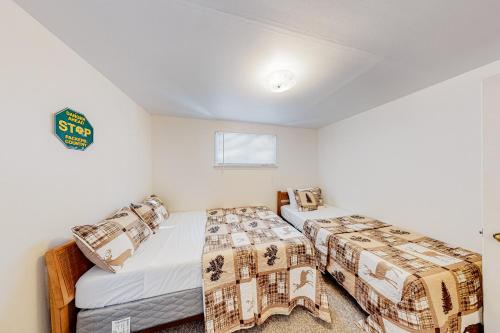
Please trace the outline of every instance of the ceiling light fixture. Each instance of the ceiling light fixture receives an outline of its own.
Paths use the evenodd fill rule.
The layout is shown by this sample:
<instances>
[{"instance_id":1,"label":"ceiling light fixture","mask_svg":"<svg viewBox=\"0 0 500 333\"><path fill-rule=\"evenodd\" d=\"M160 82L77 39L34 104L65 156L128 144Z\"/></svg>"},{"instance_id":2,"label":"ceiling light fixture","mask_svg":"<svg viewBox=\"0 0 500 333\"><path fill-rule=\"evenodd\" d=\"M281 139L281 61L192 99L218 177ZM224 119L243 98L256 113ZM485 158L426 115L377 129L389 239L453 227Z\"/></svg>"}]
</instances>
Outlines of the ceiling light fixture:
<instances>
[{"instance_id":1,"label":"ceiling light fixture","mask_svg":"<svg viewBox=\"0 0 500 333\"><path fill-rule=\"evenodd\" d=\"M266 85L270 91L278 93L286 91L292 88L296 83L295 75L291 71L287 70L279 70L271 73L265 78Z\"/></svg>"}]
</instances>

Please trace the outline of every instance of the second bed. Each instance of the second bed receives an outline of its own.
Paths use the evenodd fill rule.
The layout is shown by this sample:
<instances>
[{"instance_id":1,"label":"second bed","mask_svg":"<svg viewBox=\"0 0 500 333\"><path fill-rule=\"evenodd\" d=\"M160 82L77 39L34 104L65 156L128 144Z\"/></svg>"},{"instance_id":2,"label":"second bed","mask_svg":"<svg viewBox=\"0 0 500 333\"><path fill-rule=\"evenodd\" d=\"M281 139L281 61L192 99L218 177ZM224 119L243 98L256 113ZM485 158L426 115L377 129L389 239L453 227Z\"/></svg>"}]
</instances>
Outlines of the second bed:
<instances>
[{"instance_id":1,"label":"second bed","mask_svg":"<svg viewBox=\"0 0 500 333\"><path fill-rule=\"evenodd\" d=\"M451 333L482 332L482 295L481 256L476 253L365 216L355 214L339 208L330 206L321 207L315 210L302 212L290 206L287 192L278 192L278 211L289 223L302 232L313 242L316 252L316 258L321 271L327 272L354 297L357 302L370 316L358 324L366 332L372 333L415 332L424 333L446 332Z\"/></svg>"}]
</instances>

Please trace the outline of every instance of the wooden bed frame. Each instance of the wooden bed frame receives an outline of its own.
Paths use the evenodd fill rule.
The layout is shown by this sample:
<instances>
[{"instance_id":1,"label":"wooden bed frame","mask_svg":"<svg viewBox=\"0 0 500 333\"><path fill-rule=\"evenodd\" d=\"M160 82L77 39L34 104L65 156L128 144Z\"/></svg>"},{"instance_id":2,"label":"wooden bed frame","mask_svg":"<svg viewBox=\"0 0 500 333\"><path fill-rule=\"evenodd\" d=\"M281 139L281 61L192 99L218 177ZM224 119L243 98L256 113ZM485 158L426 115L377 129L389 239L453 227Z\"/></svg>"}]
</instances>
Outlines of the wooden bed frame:
<instances>
[{"instance_id":1,"label":"wooden bed frame","mask_svg":"<svg viewBox=\"0 0 500 333\"><path fill-rule=\"evenodd\" d=\"M52 333L72 333L76 331L76 321L78 310L75 305L75 285L79 278L87 271L94 266L82 253L74 241L72 241L49 250L45 255L46 264L48 273L48 292L49 298ZM140 333L151 333L163 329L179 325L190 321L199 320L203 320L203 314L199 314L194 316L143 330Z\"/></svg>"},{"instance_id":2,"label":"wooden bed frame","mask_svg":"<svg viewBox=\"0 0 500 333\"><path fill-rule=\"evenodd\" d=\"M282 217L281 212L281 208L282 206L290 204L290 202L288 192L284 191L278 191L277 194L277 215L281 217Z\"/></svg>"}]
</instances>

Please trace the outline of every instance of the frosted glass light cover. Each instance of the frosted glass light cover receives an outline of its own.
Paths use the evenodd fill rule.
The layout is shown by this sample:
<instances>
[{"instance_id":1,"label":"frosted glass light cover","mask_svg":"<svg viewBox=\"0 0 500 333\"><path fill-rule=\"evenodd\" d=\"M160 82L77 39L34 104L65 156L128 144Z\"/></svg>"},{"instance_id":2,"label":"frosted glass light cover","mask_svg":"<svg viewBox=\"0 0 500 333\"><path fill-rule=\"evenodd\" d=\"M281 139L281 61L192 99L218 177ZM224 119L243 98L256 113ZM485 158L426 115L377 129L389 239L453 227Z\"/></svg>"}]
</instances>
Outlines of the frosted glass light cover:
<instances>
[{"instance_id":1,"label":"frosted glass light cover","mask_svg":"<svg viewBox=\"0 0 500 333\"><path fill-rule=\"evenodd\" d=\"M225 165L246 166L275 166L277 163L277 139L275 135L265 134L231 133L233 132L215 132L215 164L220 166Z\"/></svg>"},{"instance_id":2,"label":"frosted glass light cover","mask_svg":"<svg viewBox=\"0 0 500 333\"><path fill-rule=\"evenodd\" d=\"M280 70L271 73L266 77L265 84L267 85L268 89L272 91L277 93L286 91L292 88L296 83L295 75L291 71L285 70Z\"/></svg>"}]
</instances>

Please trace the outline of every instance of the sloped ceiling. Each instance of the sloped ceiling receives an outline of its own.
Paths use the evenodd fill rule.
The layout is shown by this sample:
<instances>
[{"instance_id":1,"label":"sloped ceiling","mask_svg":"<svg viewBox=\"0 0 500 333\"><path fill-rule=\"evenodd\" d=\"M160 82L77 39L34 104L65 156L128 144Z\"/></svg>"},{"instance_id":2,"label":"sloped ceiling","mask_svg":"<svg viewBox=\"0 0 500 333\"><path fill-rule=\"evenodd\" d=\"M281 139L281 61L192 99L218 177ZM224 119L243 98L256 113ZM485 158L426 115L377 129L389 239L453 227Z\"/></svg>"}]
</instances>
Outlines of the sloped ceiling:
<instances>
[{"instance_id":1,"label":"sloped ceiling","mask_svg":"<svg viewBox=\"0 0 500 333\"><path fill-rule=\"evenodd\" d=\"M497 16L500 11L500 0L471 1L467 0L358 0L251 0L147 0L17 0L18 4L56 35L148 111L153 113L202 118L246 121L305 127L320 127L379 105L500 58L500 21ZM271 70L288 69L296 73L297 85L289 91L277 94L267 90L263 83L264 78Z\"/></svg>"}]
</instances>

